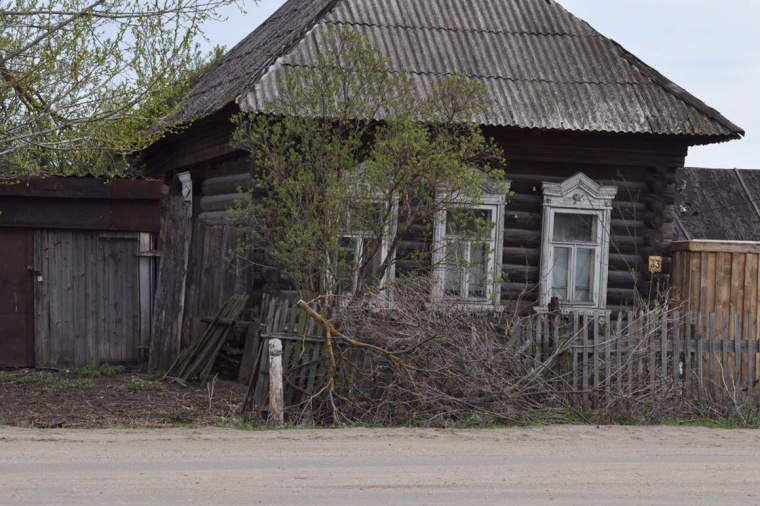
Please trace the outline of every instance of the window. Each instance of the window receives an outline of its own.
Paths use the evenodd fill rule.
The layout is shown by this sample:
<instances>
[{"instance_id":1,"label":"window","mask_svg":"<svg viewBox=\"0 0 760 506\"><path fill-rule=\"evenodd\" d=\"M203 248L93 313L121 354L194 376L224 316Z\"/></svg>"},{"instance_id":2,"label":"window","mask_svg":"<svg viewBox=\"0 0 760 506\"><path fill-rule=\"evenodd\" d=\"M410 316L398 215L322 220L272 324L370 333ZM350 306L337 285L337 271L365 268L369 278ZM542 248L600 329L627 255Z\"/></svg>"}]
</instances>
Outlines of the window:
<instances>
[{"instance_id":1,"label":"window","mask_svg":"<svg viewBox=\"0 0 760 506\"><path fill-rule=\"evenodd\" d=\"M336 279L337 288L336 293L343 295L352 295L357 293L361 287L371 283L381 288L395 276L395 267L392 257L380 281L371 278L377 274L381 266L391 254L390 247L392 236L395 232L395 225L398 208L397 204L393 205L388 214L384 212L382 204L373 201L368 203L367 207L361 215L364 220L377 220L366 228L350 219L345 231L339 238L339 254ZM382 233L377 232L379 228L383 228Z\"/></svg>"},{"instance_id":2,"label":"window","mask_svg":"<svg viewBox=\"0 0 760 506\"><path fill-rule=\"evenodd\" d=\"M504 221L504 207L508 186L500 193L488 193L477 206L461 202L453 202L437 213L434 223L434 238L432 255L434 282L434 297L439 298L446 298L473 304L498 303L500 299L498 284L501 274L501 255Z\"/></svg>"},{"instance_id":3,"label":"window","mask_svg":"<svg viewBox=\"0 0 760 506\"><path fill-rule=\"evenodd\" d=\"M540 292L539 311L546 311L552 298L556 297L563 309L605 309L606 301L611 205L617 191L616 187L599 185L583 174L579 173L562 183L543 183L544 200Z\"/></svg>"},{"instance_id":4,"label":"window","mask_svg":"<svg viewBox=\"0 0 760 506\"><path fill-rule=\"evenodd\" d=\"M360 283L372 282L371 277L377 271L388 254L385 244L378 244L379 240L371 235L358 232L348 232L339 238L339 249L340 253L339 260L337 286L337 294L353 294L357 292Z\"/></svg>"}]
</instances>

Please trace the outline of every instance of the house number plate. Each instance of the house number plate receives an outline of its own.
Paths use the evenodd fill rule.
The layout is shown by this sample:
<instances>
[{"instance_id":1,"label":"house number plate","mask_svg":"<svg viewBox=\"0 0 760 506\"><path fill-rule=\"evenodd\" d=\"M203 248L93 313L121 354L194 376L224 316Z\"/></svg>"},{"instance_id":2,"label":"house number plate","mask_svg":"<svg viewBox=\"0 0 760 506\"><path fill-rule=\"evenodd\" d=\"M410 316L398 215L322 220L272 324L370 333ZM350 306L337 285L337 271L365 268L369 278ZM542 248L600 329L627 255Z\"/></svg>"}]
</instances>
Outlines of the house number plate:
<instances>
[{"instance_id":1,"label":"house number plate","mask_svg":"<svg viewBox=\"0 0 760 506\"><path fill-rule=\"evenodd\" d=\"M662 269L663 257L661 256L649 256L649 273L661 273Z\"/></svg>"}]
</instances>

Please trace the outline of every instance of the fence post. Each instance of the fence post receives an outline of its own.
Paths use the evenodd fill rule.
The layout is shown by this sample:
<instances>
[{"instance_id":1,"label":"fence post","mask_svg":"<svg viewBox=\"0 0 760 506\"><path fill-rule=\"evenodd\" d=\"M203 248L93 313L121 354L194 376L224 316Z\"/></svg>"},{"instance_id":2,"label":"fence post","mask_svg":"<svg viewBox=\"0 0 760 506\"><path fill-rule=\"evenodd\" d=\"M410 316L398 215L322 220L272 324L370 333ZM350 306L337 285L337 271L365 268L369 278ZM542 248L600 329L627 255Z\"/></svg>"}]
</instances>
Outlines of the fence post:
<instances>
[{"instance_id":1,"label":"fence post","mask_svg":"<svg viewBox=\"0 0 760 506\"><path fill-rule=\"evenodd\" d=\"M278 339L271 339L269 343L269 379L270 383L269 392L269 421L278 426L284 425L284 401L283 380L282 357L282 342Z\"/></svg>"}]
</instances>

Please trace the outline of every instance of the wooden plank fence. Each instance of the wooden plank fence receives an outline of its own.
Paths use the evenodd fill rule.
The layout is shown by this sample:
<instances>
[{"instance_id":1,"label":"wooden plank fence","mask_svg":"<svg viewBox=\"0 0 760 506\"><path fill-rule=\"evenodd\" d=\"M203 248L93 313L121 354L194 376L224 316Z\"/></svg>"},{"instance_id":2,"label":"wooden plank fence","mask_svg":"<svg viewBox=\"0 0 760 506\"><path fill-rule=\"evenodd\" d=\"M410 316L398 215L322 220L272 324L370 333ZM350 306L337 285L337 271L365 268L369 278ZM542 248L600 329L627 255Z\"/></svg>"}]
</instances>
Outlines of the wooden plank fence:
<instances>
[{"instance_id":1,"label":"wooden plank fence","mask_svg":"<svg viewBox=\"0 0 760 506\"><path fill-rule=\"evenodd\" d=\"M553 378L576 406L591 409L618 407L627 400L634 401L645 396L687 395L696 400L735 398L742 396L757 401L760 372L760 346L753 316L748 316L744 323L741 315L726 316L718 323L714 314L706 316L665 312L604 314L543 314L520 319L514 327L520 350L537 363L547 358L560 345L564 350L552 369ZM283 346L283 369L286 407L299 406L324 386L328 363L323 330L299 308L293 299L266 300L261 313L260 332L256 333L250 348L254 354L245 410L266 410L268 386L268 339L281 339ZM356 350L342 367L356 370L371 366L371 357ZM729 328L748 329L746 334L734 333L732 339L723 339Z\"/></svg>"}]
</instances>

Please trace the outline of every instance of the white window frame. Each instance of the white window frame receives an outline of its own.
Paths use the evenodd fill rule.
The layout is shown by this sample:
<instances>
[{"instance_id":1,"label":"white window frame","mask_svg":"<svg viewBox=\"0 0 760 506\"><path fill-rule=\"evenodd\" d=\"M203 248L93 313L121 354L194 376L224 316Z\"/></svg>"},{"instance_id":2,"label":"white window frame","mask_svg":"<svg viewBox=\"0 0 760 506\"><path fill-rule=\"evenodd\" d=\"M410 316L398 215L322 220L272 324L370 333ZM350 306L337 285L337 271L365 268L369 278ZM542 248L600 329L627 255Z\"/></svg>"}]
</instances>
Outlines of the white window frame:
<instances>
[{"instance_id":1,"label":"white window frame","mask_svg":"<svg viewBox=\"0 0 760 506\"><path fill-rule=\"evenodd\" d=\"M486 194L476 202L472 202L458 198L449 200L441 199L444 205L436 214L434 220L432 252L433 299L437 301L452 300L459 304L477 306L491 305L495 306L499 304L501 299L500 280L501 276L504 221L504 210L509 189L509 183L505 184L502 192ZM465 273L461 282L464 289L461 296L445 296L446 253L447 237L447 212L455 209L486 210L491 213L493 224L491 228L490 235L484 242L488 245L488 257L485 262L486 272L485 297L471 297L467 292L468 281Z\"/></svg>"},{"instance_id":2,"label":"white window frame","mask_svg":"<svg viewBox=\"0 0 760 506\"><path fill-rule=\"evenodd\" d=\"M543 220L539 293L539 305L534 309L538 312L546 312L552 297L552 285L555 247L570 247L574 253L579 248L594 248L594 260L592 268L590 285L591 301L560 300L560 309L565 310L602 310L606 308L611 217L612 202L617 193L617 186L601 186L584 174L578 173L561 183L543 183L542 187L544 196L543 209ZM593 243L564 241L554 241L554 228L556 214L573 214L590 215L596 217L594 231L597 240ZM570 293L574 292L575 255L571 253L571 258L568 263L569 278L568 289Z\"/></svg>"}]
</instances>

